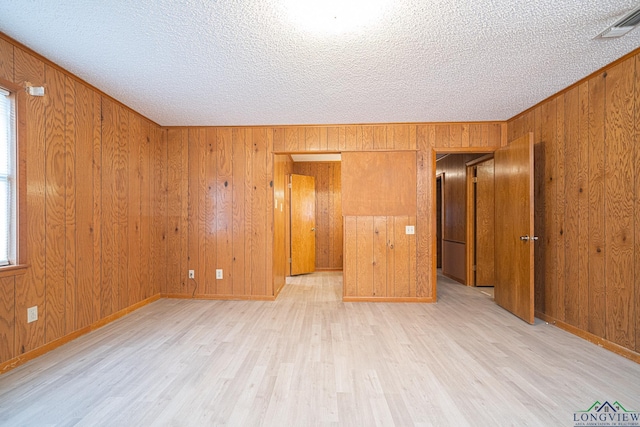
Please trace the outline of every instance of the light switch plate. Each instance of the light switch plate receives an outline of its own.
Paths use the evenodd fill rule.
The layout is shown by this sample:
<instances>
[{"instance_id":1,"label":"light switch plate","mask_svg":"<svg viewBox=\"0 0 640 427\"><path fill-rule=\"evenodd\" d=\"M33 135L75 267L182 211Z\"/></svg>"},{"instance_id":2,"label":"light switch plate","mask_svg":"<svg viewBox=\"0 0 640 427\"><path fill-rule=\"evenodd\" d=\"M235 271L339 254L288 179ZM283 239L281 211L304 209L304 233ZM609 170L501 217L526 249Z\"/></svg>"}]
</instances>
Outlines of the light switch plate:
<instances>
[{"instance_id":1,"label":"light switch plate","mask_svg":"<svg viewBox=\"0 0 640 427\"><path fill-rule=\"evenodd\" d=\"M38 306L34 306L27 309L27 323L30 323L38 320Z\"/></svg>"},{"instance_id":2,"label":"light switch plate","mask_svg":"<svg viewBox=\"0 0 640 427\"><path fill-rule=\"evenodd\" d=\"M407 225L406 228L406 233L407 235L411 235L415 234L415 226L411 225Z\"/></svg>"}]
</instances>

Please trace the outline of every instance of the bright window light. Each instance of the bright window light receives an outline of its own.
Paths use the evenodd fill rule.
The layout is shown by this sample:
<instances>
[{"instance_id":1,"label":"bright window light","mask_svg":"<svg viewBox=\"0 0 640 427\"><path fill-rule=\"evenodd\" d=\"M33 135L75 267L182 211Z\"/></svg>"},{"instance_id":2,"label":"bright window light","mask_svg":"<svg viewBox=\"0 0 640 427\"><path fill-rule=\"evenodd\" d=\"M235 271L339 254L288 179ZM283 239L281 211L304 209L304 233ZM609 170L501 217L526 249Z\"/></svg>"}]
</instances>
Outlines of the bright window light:
<instances>
[{"instance_id":1,"label":"bright window light","mask_svg":"<svg viewBox=\"0 0 640 427\"><path fill-rule=\"evenodd\" d=\"M336 34L356 32L376 22L383 14L390 0L286 0L289 17L295 24L304 30L314 33L323 34Z\"/></svg>"}]
</instances>

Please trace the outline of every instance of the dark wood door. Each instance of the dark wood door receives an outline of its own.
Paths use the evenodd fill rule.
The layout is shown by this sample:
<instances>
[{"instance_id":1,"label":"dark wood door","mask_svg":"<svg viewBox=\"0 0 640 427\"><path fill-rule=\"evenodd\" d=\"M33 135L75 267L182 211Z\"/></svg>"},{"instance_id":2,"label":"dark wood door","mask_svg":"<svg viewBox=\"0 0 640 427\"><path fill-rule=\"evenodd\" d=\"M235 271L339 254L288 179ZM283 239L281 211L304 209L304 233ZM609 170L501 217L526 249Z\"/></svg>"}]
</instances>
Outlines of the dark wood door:
<instances>
[{"instance_id":1,"label":"dark wood door","mask_svg":"<svg viewBox=\"0 0 640 427\"><path fill-rule=\"evenodd\" d=\"M534 187L533 164L533 134L529 134L512 142L506 146L497 150L494 157L495 170L495 300L497 304L529 323L534 323L534 210L533 195Z\"/></svg>"}]
</instances>

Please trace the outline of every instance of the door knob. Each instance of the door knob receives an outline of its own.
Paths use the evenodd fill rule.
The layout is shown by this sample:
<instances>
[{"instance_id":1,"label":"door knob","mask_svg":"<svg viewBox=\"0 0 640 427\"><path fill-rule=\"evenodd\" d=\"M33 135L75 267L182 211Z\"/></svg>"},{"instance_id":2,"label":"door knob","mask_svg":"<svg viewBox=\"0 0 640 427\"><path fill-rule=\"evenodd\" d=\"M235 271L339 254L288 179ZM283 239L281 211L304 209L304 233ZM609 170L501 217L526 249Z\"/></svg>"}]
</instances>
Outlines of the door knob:
<instances>
[{"instance_id":1,"label":"door knob","mask_svg":"<svg viewBox=\"0 0 640 427\"><path fill-rule=\"evenodd\" d=\"M312 228L311 231L315 231L316 229L317 228Z\"/></svg>"}]
</instances>

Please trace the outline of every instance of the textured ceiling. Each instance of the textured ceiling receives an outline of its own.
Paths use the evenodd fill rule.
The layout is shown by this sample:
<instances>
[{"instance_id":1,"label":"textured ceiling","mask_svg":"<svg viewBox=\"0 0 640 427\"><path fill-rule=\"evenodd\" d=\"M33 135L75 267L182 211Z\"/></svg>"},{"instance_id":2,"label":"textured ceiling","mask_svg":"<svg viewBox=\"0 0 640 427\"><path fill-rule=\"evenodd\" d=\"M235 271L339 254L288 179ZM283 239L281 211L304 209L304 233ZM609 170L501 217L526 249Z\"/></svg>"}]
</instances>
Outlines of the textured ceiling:
<instances>
[{"instance_id":1,"label":"textured ceiling","mask_svg":"<svg viewBox=\"0 0 640 427\"><path fill-rule=\"evenodd\" d=\"M455 0L369 0L384 4L378 20L345 32L306 30L296 25L285 6L293 0L59 0L55 1L1 0L0 5L0 31L26 45L161 125L246 125L505 120L640 46L640 28L622 38L607 40L593 38L627 12L638 5L638 0L567 1L563 0L480 0L465 2ZM305 0L348 5L349 1Z\"/></svg>"}]
</instances>

